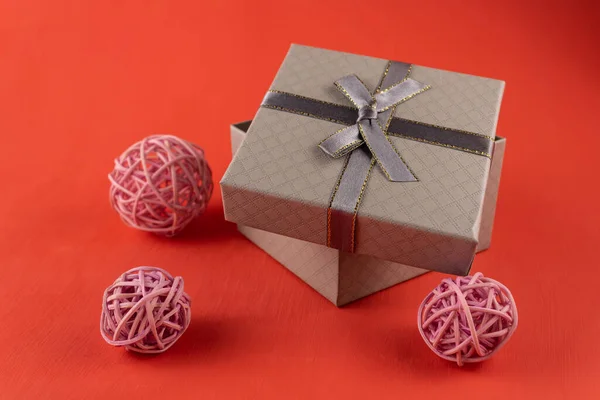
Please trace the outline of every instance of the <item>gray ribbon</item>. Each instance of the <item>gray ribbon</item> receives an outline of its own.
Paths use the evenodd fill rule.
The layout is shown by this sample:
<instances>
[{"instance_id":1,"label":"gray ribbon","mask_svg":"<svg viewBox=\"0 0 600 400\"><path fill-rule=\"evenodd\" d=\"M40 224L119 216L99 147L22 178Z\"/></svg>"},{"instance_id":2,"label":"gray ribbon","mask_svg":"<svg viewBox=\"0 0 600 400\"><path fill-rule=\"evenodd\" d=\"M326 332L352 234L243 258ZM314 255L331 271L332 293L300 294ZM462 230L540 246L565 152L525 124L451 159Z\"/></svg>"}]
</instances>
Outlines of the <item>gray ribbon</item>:
<instances>
[{"instance_id":1,"label":"gray ribbon","mask_svg":"<svg viewBox=\"0 0 600 400\"><path fill-rule=\"evenodd\" d=\"M334 157L342 157L365 143L383 172L389 180L397 182L409 182L417 180L404 163L384 132L393 108L402 102L428 89L429 86L409 78L400 77L398 82L384 89L371 94L359 78L354 75L350 75L340 79L334 83L346 96L358 110L358 117L355 124L341 130L320 143L319 147L328 154ZM389 69L386 78L391 73ZM395 69L391 69L393 74Z\"/></svg>"},{"instance_id":2,"label":"gray ribbon","mask_svg":"<svg viewBox=\"0 0 600 400\"><path fill-rule=\"evenodd\" d=\"M370 92L358 77L351 75L342 78L333 84L354 104L352 108L279 91L268 91L261 106L349 125L322 141L319 146L323 151L334 158L348 156L331 198L328 214L328 246L347 252L354 252L355 245L356 218L362 196L365 190L371 170L376 163L389 180L396 182L413 182L418 180L404 162L388 138L388 134L448 147L490 157L493 144L492 138L483 135L424 124L393 117L395 106L431 88L425 84L409 78L410 64L391 61L388 64L380 84L374 93Z\"/></svg>"}]
</instances>

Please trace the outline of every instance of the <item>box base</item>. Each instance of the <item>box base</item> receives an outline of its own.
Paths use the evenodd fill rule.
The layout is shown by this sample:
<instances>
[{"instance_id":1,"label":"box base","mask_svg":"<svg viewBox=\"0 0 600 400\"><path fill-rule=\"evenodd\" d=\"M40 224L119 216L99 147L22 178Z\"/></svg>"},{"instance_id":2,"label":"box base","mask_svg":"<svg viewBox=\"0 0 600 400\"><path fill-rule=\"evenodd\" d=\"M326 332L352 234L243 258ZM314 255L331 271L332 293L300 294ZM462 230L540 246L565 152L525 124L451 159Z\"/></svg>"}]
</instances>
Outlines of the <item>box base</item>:
<instances>
[{"instance_id":1,"label":"box base","mask_svg":"<svg viewBox=\"0 0 600 400\"><path fill-rule=\"evenodd\" d=\"M362 255L344 253L331 248L244 226L238 224L238 230L246 237L336 306L342 306L356 300L428 272L427 270L407 266Z\"/></svg>"},{"instance_id":2,"label":"box base","mask_svg":"<svg viewBox=\"0 0 600 400\"><path fill-rule=\"evenodd\" d=\"M427 270L400 264L363 255L344 253L328 247L245 226L238 225L238 230L246 237L336 306L342 306L356 300L428 272ZM489 178L482 212L477 252L487 249L490 244L501 170L506 140L498 137L495 142ZM232 153L235 154L245 137L251 120L231 126L231 135Z\"/></svg>"}]
</instances>

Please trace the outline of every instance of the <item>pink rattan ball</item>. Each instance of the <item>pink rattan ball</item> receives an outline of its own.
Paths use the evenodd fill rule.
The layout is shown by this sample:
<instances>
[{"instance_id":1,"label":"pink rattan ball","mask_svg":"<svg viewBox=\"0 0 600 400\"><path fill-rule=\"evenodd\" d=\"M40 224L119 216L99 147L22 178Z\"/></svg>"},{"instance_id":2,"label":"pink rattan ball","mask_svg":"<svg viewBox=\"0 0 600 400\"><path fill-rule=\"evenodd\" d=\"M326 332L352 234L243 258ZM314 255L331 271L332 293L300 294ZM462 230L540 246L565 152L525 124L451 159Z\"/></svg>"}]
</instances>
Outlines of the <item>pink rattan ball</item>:
<instances>
[{"instance_id":1,"label":"pink rattan ball","mask_svg":"<svg viewBox=\"0 0 600 400\"><path fill-rule=\"evenodd\" d=\"M213 187L211 171L205 159L203 150L196 145L171 135L154 135L134 144L115 160L114 170L109 174L110 186L110 202L125 224L141 230L172 236L179 232L192 220L204 211L212 193Z\"/></svg>"},{"instance_id":2,"label":"pink rattan ball","mask_svg":"<svg viewBox=\"0 0 600 400\"><path fill-rule=\"evenodd\" d=\"M100 325L101 334L108 343L115 346L124 346L126 349L141 353L161 353L171 347L181 336L190 324L191 302L189 297L184 291L184 280L180 277L173 277L163 269L152 267L138 267L125 272L110 286L104 292Z\"/></svg>"},{"instance_id":3,"label":"pink rattan ball","mask_svg":"<svg viewBox=\"0 0 600 400\"><path fill-rule=\"evenodd\" d=\"M438 356L451 361L456 361L458 365L486 360L506 343L515 331L518 321L517 308L511 293L504 285L492 279L484 277L480 272L472 276L445 279L423 301L418 312L418 328L426 343Z\"/></svg>"}]
</instances>

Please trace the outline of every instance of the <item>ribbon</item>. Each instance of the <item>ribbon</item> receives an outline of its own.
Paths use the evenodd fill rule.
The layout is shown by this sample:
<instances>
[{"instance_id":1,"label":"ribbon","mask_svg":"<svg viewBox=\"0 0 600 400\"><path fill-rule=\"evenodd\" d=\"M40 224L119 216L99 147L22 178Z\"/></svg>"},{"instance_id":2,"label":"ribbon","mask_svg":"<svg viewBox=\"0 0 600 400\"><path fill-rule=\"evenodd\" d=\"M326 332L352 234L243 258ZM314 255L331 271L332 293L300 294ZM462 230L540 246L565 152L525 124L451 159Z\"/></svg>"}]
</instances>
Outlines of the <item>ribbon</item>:
<instances>
[{"instance_id":1,"label":"ribbon","mask_svg":"<svg viewBox=\"0 0 600 400\"><path fill-rule=\"evenodd\" d=\"M349 75L335 82L336 87L343 92L358 110L358 117L355 124L341 130L320 143L319 147L326 153L334 157L344 156L364 143L383 172L389 180L397 182L407 182L417 180L405 164L385 133L389 118L397 105L431 88L426 85L409 78L403 80L383 90L377 91L373 96L356 75ZM388 72L385 77L391 76Z\"/></svg>"},{"instance_id":2,"label":"ribbon","mask_svg":"<svg viewBox=\"0 0 600 400\"><path fill-rule=\"evenodd\" d=\"M351 253L355 250L356 219L362 196L375 163L389 180L395 182L414 182L418 180L406 164L387 136L392 135L473 153L490 158L494 139L484 135L415 122L393 117L394 111L398 105L427 90L430 86L409 78L411 64L389 61L377 90L372 94L357 76L349 75L333 83L350 101L354 107L348 107L279 91L269 91L262 103L263 107L275 109L330 121L347 125L322 141L319 146L325 153L335 158L348 156L333 192L328 209L327 226L327 246Z\"/></svg>"}]
</instances>

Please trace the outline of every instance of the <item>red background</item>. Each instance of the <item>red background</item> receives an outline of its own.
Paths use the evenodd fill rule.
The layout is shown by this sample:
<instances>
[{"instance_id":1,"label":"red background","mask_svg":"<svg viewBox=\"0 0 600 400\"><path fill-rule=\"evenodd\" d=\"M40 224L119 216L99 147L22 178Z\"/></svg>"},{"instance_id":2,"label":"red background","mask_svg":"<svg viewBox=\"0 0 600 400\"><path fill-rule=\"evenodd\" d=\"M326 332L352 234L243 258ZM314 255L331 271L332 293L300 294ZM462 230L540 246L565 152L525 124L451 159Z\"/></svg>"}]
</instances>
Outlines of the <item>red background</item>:
<instances>
[{"instance_id":1,"label":"red background","mask_svg":"<svg viewBox=\"0 0 600 400\"><path fill-rule=\"evenodd\" d=\"M503 398L590 399L599 397L600 327L597 302L599 218L598 207L599 90L598 32L599 7L592 2L378 1L203 1L0 1L0 272L0 399L145 398L161 395L177 398L467 398ZM510 286L520 310L520 326L509 344L489 362L461 369L435 357L421 340L415 325L417 305L442 276L431 273L338 310L236 232L234 225L223 221L220 193L217 189L206 214L178 238L168 240L125 228L108 204L108 174L114 158L131 143L153 133L172 133L204 146L218 183L230 159L228 124L252 117L291 42L336 49L503 79L508 82L497 132L509 138L492 249L477 257L474 268ZM169 352L157 357L141 357L106 345L98 333L102 291L122 272L136 265L156 265L183 276L194 303L191 328ZM234 89L238 94L236 103L226 103Z\"/></svg>"}]
</instances>

